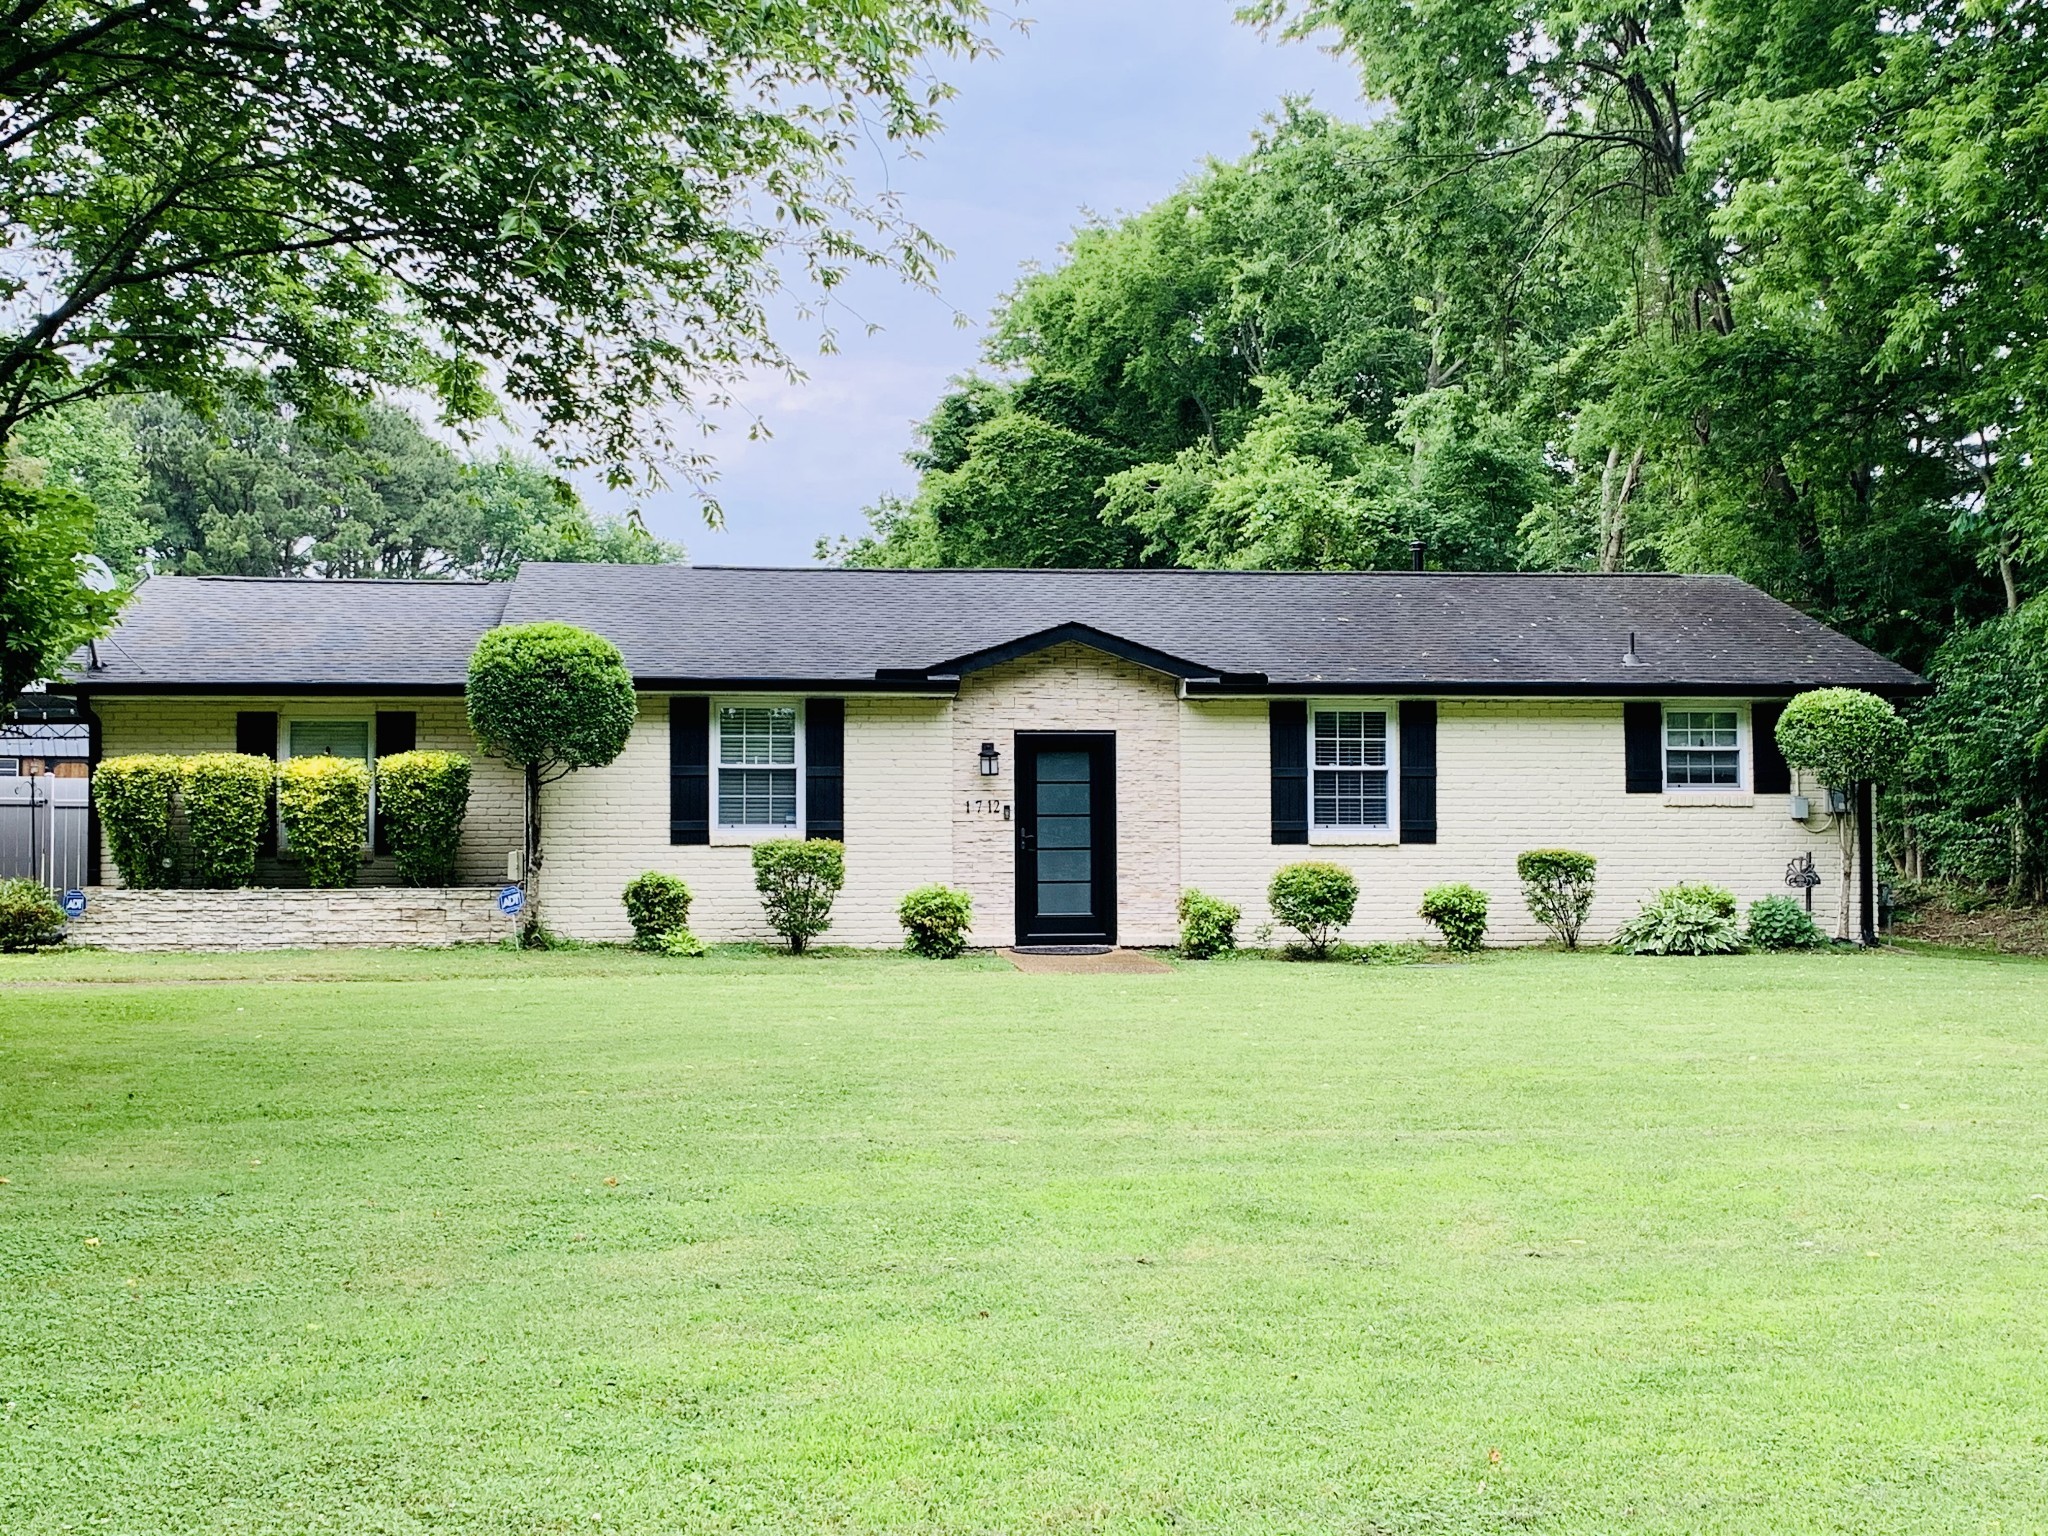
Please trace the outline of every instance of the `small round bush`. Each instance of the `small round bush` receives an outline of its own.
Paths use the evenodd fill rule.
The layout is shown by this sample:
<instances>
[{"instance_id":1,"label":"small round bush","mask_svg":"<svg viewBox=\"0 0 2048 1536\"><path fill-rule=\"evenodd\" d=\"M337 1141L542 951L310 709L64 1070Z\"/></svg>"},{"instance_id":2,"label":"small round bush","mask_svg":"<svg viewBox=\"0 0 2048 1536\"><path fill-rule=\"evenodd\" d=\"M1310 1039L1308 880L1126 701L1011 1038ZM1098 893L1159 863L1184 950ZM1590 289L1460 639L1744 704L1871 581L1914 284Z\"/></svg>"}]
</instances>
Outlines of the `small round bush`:
<instances>
[{"instance_id":1,"label":"small round bush","mask_svg":"<svg viewBox=\"0 0 2048 1536\"><path fill-rule=\"evenodd\" d=\"M624 889L622 900L629 920L635 932L635 945L643 949L657 949L665 935L686 930L692 895L687 884L677 876L650 870L634 878Z\"/></svg>"},{"instance_id":2,"label":"small round bush","mask_svg":"<svg viewBox=\"0 0 2048 1536\"><path fill-rule=\"evenodd\" d=\"M428 750L393 754L377 759L377 820L389 845L400 882L413 888L453 884L471 786L472 764L464 754Z\"/></svg>"},{"instance_id":3,"label":"small round bush","mask_svg":"<svg viewBox=\"0 0 2048 1536\"><path fill-rule=\"evenodd\" d=\"M1889 702L1871 693L1851 688L1827 688L1799 694L1785 706L1776 725L1776 738L1787 763L1813 774L1825 787L1846 792L1865 781L1884 782L1894 777L1902 763L1908 743L1907 727Z\"/></svg>"},{"instance_id":4,"label":"small round bush","mask_svg":"<svg viewBox=\"0 0 2048 1536\"><path fill-rule=\"evenodd\" d=\"M654 952L673 958L699 958L707 952L703 943L685 927L679 926L660 935L651 945Z\"/></svg>"},{"instance_id":5,"label":"small round bush","mask_svg":"<svg viewBox=\"0 0 2048 1536\"><path fill-rule=\"evenodd\" d=\"M933 959L955 958L964 951L972 922L972 899L970 893L940 884L931 884L909 891L898 905L898 917L906 936L905 948L912 954Z\"/></svg>"},{"instance_id":6,"label":"small round bush","mask_svg":"<svg viewBox=\"0 0 2048 1536\"><path fill-rule=\"evenodd\" d=\"M37 881L21 878L0 880L0 953L39 949L62 942L64 931L64 915L54 896Z\"/></svg>"},{"instance_id":7,"label":"small round bush","mask_svg":"<svg viewBox=\"0 0 2048 1536\"><path fill-rule=\"evenodd\" d=\"M803 954L811 940L829 928L831 908L844 880L844 844L835 840L774 839L756 844L751 853L756 882L770 926L788 941L792 953Z\"/></svg>"},{"instance_id":8,"label":"small round bush","mask_svg":"<svg viewBox=\"0 0 2048 1536\"><path fill-rule=\"evenodd\" d=\"M1747 914L1747 941L1758 950L1781 951L1814 948L1827 943L1826 938L1799 902L1787 896L1767 896L1752 903Z\"/></svg>"},{"instance_id":9,"label":"small round bush","mask_svg":"<svg viewBox=\"0 0 2048 1536\"><path fill-rule=\"evenodd\" d=\"M246 887L254 882L257 853L270 812L270 797L277 766L267 757L232 753L208 753L181 759L180 801L188 829L186 864L188 882L195 887L220 889Z\"/></svg>"},{"instance_id":10,"label":"small round bush","mask_svg":"<svg viewBox=\"0 0 2048 1536\"><path fill-rule=\"evenodd\" d=\"M1597 861L1593 855L1567 849L1536 849L1519 854L1515 865L1531 915L1568 950L1575 949L1594 897Z\"/></svg>"},{"instance_id":11,"label":"small round bush","mask_svg":"<svg viewBox=\"0 0 2048 1536\"><path fill-rule=\"evenodd\" d=\"M1352 918L1360 889L1351 871L1329 862L1305 861L1284 866L1273 875L1268 891L1268 903L1275 919L1300 933L1307 953L1314 958L1325 958L1338 934Z\"/></svg>"},{"instance_id":12,"label":"small round bush","mask_svg":"<svg viewBox=\"0 0 2048 1536\"><path fill-rule=\"evenodd\" d=\"M1178 905L1180 925L1180 954L1189 959L1207 959L1236 947L1236 926L1242 915L1238 906L1191 888L1181 894Z\"/></svg>"},{"instance_id":13,"label":"small round bush","mask_svg":"<svg viewBox=\"0 0 2048 1536\"><path fill-rule=\"evenodd\" d=\"M1714 955L1740 952L1744 946L1737 918L1737 902L1732 893L1713 885L1680 883L1659 892L1619 931L1614 946L1624 952L1642 955Z\"/></svg>"},{"instance_id":14,"label":"small round bush","mask_svg":"<svg viewBox=\"0 0 2048 1536\"><path fill-rule=\"evenodd\" d=\"M279 815L289 847L302 865L309 885L316 887L341 887L353 884L362 864L368 819L370 776L363 762L350 758L322 755L293 758L281 765L278 774Z\"/></svg>"},{"instance_id":15,"label":"small round bush","mask_svg":"<svg viewBox=\"0 0 2048 1536\"><path fill-rule=\"evenodd\" d=\"M1443 933L1447 947L1456 953L1473 953L1481 948L1486 931L1489 899L1486 893L1467 883L1460 882L1434 886L1426 892L1418 913Z\"/></svg>"},{"instance_id":16,"label":"small round bush","mask_svg":"<svg viewBox=\"0 0 2048 1536\"><path fill-rule=\"evenodd\" d=\"M91 792L115 867L124 886L137 889L160 888L170 883L173 862L172 803L181 775L180 759L166 755L139 754L105 758L93 773Z\"/></svg>"}]
</instances>

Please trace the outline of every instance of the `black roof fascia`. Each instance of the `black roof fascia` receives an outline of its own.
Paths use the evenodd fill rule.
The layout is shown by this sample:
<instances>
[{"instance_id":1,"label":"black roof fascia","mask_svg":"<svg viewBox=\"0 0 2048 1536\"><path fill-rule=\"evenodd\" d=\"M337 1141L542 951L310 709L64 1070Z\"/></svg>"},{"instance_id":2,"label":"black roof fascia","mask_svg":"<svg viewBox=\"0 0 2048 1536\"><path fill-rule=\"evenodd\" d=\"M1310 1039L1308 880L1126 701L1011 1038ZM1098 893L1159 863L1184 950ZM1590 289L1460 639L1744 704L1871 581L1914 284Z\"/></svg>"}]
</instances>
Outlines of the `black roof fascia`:
<instances>
[{"instance_id":1,"label":"black roof fascia","mask_svg":"<svg viewBox=\"0 0 2048 1536\"><path fill-rule=\"evenodd\" d=\"M1278 696L1283 697L1323 696L1414 697L1660 698L1665 697L1787 698L1818 688L1839 685L1819 682L1679 680L1621 683L1585 681L1533 682L1464 682L1392 679L1380 681L1342 681L1326 680L1262 681L1253 685L1227 680L1221 683L1190 681L1188 692L1190 697ZM1885 698L1913 698L1933 693L1935 685L1922 679L1910 684L1848 684Z\"/></svg>"},{"instance_id":2,"label":"black roof fascia","mask_svg":"<svg viewBox=\"0 0 2048 1536\"><path fill-rule=\"evenodd\" d=\"M299 682L268 680L217 682L177 682L167 681L125 682L96 678L85 682L60 684L65 690L89 693L94 698L129 696L239 696L243 697L296 696L438 696L462 696L466 690L463 683L434 684L382 682L372 680L341 682Z\"/></svg>"}]
</instances>

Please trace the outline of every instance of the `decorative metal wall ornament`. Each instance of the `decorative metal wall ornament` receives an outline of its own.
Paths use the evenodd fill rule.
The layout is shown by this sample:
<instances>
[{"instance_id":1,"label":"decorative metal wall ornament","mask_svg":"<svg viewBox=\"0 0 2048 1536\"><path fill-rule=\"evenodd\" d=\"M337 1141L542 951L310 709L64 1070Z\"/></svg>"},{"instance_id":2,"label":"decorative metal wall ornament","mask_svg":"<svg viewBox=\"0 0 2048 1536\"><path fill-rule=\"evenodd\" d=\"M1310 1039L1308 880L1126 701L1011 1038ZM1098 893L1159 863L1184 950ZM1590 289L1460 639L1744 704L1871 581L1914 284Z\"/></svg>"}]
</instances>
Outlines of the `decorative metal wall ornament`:
<instances>
[{"instance_id":1,"label":"decorative metal wall ornament","mask_svg":"<svg viewBox=\"0 0 2048 1536\"><path fill-rule=\"evenodd\" d=\"M1814 904L1813 890L1820 884L1822 877L1815 867L1812 853L1808 852L1791 860L1788 864L1783 882L1789 887L1804 889L1806 911L1811 915Z\"/></svg>"}]
</instances>

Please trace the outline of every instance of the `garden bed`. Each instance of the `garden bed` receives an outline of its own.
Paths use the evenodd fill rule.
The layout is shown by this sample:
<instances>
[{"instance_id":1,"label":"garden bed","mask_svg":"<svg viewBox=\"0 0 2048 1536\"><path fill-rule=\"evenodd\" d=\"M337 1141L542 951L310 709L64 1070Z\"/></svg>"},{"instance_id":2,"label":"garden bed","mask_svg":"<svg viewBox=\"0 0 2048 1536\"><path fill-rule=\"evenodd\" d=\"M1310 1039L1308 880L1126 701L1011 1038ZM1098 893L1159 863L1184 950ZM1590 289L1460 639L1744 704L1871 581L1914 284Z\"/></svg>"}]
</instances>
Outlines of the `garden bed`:
<instances>
[{"instance_id":1,"label":"garden bed","mask_svg":"<svg viewBox=\"0 0 2048 1536\"><path fill-rule=\"evenodd\" d=\"M240 952L287 949L433 947L496 942L512 934L514 920L497 911L495 887L386 888L330 889L140 890L104 887L89 892L86 914L68 924L69 942L120 951Z\"/></svg>"}]
</instances>

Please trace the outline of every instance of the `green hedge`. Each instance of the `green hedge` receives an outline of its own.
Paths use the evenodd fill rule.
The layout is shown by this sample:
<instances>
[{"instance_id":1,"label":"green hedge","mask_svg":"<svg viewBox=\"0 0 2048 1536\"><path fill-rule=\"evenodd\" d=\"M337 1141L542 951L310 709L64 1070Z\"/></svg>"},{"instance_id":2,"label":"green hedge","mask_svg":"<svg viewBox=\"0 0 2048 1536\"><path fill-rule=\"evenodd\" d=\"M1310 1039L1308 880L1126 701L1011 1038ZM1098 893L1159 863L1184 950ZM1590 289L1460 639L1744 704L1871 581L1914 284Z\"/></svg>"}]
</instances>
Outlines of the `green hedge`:
<instances>
[{"instance_id":1,"label":"green hedge","mask_svg":"<svg viewBox=\"0 0 2048 1536\"><path fill-rule=\"evenodd\" d=\"M811 939L829 929L831 908L844 880L844 846L839 841L778 839L756 844L751 853L756 882L770 926L787 940L793 953L803 954Z\"/></svg>"},{"instance_id":2,"label":"green hedge","mask_svg":"<svg viewBox=\"0 0 2048 1536\"><path fill-rule=\"evenodd\" d=\"M61 943L64 933L64 916L54 897L38 881L19 878L0 880L0 953L37 949Z\"/></svg>"},{"instance_id":3,"label":"green hedge","mask_svg":"<svg viewBox=\"0 0 2048 1536\"><path fill-rule=\"evenodd\" d=\"M1241 919L1241 909L1234 904L1191 888L1180 893L1177 910L1180 923L1180 954L1189 959L1208 959L1236 947L1236 925Z\"/></svg>"},{"instance_id":4,"label":"green hedge","mask_svg":"<svg viewBox=\"0 0 2048 1536\"><path fill-rule=\"evenodd\" d=\"M906 936L906 949L912 954L931 959L953 959L963 952L972 921L972 899L970 893L940 884L931 884L911 890L899 902L898 917Z\"/></svg>"},{"instance_id":5,"label":"green hedge","mask_svg":"<svg viewBox=\"0 0 2048 1536\"><path fill-rule=\"evenodd\" d=\"M182 758L179 796L188 832L183 864L187 884L202 888L235 888L253 884L258 848L270 810L270 796L277 768L269 758L235 753L211 753Z\"/></svg>"},{"instance_id":6,"label":"green hedge","mask_svg":"<svg viewBox=\"0 0 2048 1536\"><path fill-rule=\"evenodd\" d=\"M1427 889L1418 914L1441 931L1450 950L1457 953L1475 953L1482 947L1487 927L1489 900L1487 893L1466 882L1436 885Z\"/></svg>"},{"instance_id":7,"label":"green hedge","mask_svg":"<svg viewBox=\"0 0 2048 1536\"><path fill-rule=\"evenodd\" d=\"M92 794L115 867L124 886L141 889L160 888L173 883L172 803L183 771L178 757L140 754L109 758L100 763L92 778Z\"/></svg>"},{"instance_id":8,"label":"green hedge","mask_svg":"<svg viewBox=\"0 0 2048 1536\"><path fill-rule=\"evenodd\" d=\"M1300 933L1307 953L1313 958L1325 958L1341 929L1351 921L1359 893L1357 879L1344 867L1324 861L1303 861L1284 866L1272 876L1267 898L1275 919Z\"/></svg>"},{"instance_id":9,"label":"green hedge","mask_svg":"<svg viewBox=\"0 0 2048 1536\"><path fill-rule=\"evenodd\" d=\"M278 775L279 813L289 848L302 864L309 884L316 887L340 887L352 884L362 864L371 777L366 767L356 759L326 756L293 758L282 765Z\"/></svg>"},{"instance_id":10,"label":"green hedge","mask_svg":"<svg viewBox=\"0 0 2048 1536\"><path fill-rule=\"evenodd\" d=\"M622 894L622 901L635 934L636 947L660 951L662 940L671 933L687 933L687 922L693 896L686 883L676 876L656 871L647 871L629 881Z\"/></svg>"},{"instance_id":11,"label":"green hedge","mask_svg":"<svg viewBox=\"0 0 2048 1536\"><path fill-rule=\"evenodd\" d=\"M1517 856L1516 868L1530 912L1566 949L1575 949L1594 898L1597 863L1595 856L1574 850L1553 848L1524 851Z\"/></svg>"},{"instance_id":12,"label":"green hedge","mask_svg":"<svg viewBox=\"0 0 2048 1536\"><path fill-rule=\"evenodd\" d=\"M453 884L470 791L472 768L469 758L453 752L420 750L389 755L377 761L377 819L391 852L401 884L411 886L436 886Z\"/></svg>"}]
</instances>

